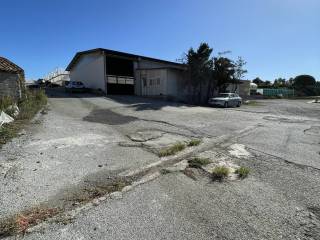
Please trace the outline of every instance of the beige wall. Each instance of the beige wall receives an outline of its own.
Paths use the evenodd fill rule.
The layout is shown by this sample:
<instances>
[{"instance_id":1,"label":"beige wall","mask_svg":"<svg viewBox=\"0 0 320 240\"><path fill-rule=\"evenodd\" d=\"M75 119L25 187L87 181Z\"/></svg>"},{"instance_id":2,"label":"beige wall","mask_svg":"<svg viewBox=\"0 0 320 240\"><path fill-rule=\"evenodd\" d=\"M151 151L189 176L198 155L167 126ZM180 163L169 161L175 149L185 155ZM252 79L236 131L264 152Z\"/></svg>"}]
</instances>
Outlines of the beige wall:
<instances>
[{"instance_id":1,"label":"beige wall","mask_svg":"<svg viewBox=\"0 0 320 240\"><path fill-rule=\"evenodd\" d=\"M80 81L84 83L84 84L87 88L96 89L100 89L104 91L106 91L105 87L104 62L104 55L101 53L90 53L92 54L88 54L82 55L78 61L70 72L70 80L73 81Z\"/></svg>"}]
</instances>

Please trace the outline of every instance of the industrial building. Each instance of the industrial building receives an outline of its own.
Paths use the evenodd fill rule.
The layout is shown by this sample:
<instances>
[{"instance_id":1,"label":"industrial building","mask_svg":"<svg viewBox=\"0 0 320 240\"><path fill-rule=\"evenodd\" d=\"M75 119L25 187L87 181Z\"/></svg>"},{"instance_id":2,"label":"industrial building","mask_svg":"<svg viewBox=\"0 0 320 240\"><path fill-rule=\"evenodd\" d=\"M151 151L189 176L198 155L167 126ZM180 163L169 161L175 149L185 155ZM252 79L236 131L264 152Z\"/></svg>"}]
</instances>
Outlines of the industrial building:
<instances>
[{"instance_id":1,"label":"industrial building","mask_svg":"<svg viewBox=\"0 0 320 240\"><path fill-rule=\"evenodd\" d=\"M187 93L186 74L187 67L183 64L142 56L100 48L90 50L76 53L66 70L70 72L70 81L82 81L86 87L92 89L100 90L108 94L120 94L146 96L155 96L172 97L177 100L184 99Z\"/></svg>"}]
</instances>

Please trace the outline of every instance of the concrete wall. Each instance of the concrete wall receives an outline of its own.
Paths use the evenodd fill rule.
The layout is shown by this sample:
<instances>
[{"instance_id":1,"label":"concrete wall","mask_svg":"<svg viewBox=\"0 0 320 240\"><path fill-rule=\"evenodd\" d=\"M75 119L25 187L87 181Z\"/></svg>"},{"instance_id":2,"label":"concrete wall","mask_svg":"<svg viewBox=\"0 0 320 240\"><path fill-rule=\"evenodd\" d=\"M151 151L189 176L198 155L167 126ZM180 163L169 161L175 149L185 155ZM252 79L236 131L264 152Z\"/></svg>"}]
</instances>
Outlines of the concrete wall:
<instances>
[{"instance_id":1,"label":"concrete wall","mask_svg":"<svg viewBox=\"0 0 320 240\"><path fill-rule=\"evenodd\" d=\"M147 96L159 96L166 97L177 100L185 100L187 92L186 82L185 81L183 72L179 70L167 68L163 68L159 69L149 69L137 70L136 79L136 95Z\"/></svg>"},{"instance_id":2,"label":"concrete wall","mask_svg":"<svg viewBox=\"0 0 320 240\"><path fill-rule=\"evenodd\" d=\"M16 99L21 98L22 94L22 88L23 88L22 84L24 84L23 81L23 76L18 74L13 73L1 72L0 73L0 98L7 96L8 96L12 97Z\"/></svg>"},{"instance_id":3,"label":"concrete wall","mask_svg":"<svg viewBox=\"0 0 320 240\"><path fill-rule=\"evenodd\" d=\"M104 91L106 91L105 77L104 70L105 69L104 64L104 55L100 53L90 53L92 54L88 54L81 56L77 63L75 64L73 68L70 72L70 80L73 81L80 81L84 83L84 84L87 88L96 89L100 89Z\"/></svg>"},{"instance_id":4,"label":"concrete wall","mask_svg":"<svg viewBox=\"0 0 320 240\"><path fill-rule=\"evenodd\" d=\"M230 84L227 88L227 92L234 92L240 95L241 96L245 97L246 96L250 96L250 81L244 80L240 80L241 84Z\"/></svg>"},{"instance_id":5,"label":"concrete wall","mask_svg":"<svg viewBox=\"0 0 320 240\"><path fill-rule=\"evenodd\" d=\"M168 69L167 86L167 95L172 97L176 100L178 100L185 101L187 97L188 92L187 85L186 77L183 71L182 71L175 69Z\"/></svg>"},{"instance_id":6,"label":"concrete wall","mask_svg":"<svg viewBox=\"0 0 320 240\"><path fill-rule=\"evenodd\" d=\"M158 96L167 95L167 69L150 69L148 70L138 70L137 73L136 84L137 82L141 89L140 90L140 94L136 94L138 95L147 96Z\"/></svg>"}]
</instances>

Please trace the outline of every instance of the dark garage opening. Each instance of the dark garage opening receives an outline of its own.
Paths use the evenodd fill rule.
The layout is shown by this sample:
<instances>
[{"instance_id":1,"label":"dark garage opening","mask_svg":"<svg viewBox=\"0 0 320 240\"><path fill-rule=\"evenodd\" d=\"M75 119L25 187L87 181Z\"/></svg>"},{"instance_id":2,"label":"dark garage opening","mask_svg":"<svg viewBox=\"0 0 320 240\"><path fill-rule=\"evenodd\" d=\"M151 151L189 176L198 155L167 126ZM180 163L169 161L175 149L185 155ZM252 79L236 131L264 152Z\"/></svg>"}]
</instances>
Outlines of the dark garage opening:
<instances>
[{"instance_id":1,"label":"dark garage opening","mask_svg":"<svg viewBox=\"0 0 320 240\"><path fill-rule=\"evenodd\" d=\"M107 57L106 60L107 83L107 94L122 95L133 95L134 93L134 70L133 61L131 60L119 58L111 57Z\"/></svg>"}]
</instances>

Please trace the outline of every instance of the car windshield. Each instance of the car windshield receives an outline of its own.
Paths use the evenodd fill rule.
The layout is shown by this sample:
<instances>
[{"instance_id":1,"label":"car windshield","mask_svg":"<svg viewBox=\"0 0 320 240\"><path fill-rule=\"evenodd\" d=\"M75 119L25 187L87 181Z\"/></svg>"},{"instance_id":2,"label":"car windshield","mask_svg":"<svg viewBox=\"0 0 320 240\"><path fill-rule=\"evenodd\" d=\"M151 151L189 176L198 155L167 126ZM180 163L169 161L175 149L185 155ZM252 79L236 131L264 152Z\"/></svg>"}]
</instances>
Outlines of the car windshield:
<instances>
[{"instance_id":1,"label":"car windshield","mask_svg":"<svg viewBox=\"0 0 320 240\"><path fill-rule=\"evenodd\" d=\"M223 98L228 98L229 96L229 94L227 93L222 93L217 96Z\"/></svg>"}]
</instances>

